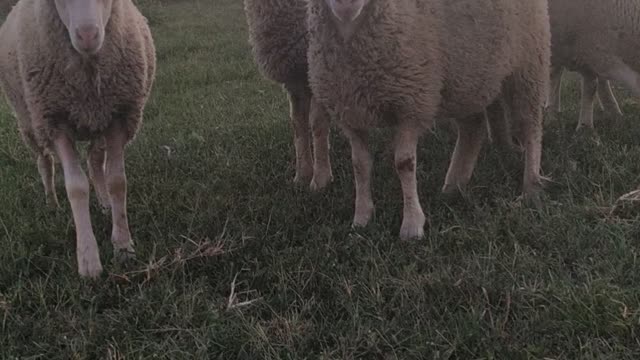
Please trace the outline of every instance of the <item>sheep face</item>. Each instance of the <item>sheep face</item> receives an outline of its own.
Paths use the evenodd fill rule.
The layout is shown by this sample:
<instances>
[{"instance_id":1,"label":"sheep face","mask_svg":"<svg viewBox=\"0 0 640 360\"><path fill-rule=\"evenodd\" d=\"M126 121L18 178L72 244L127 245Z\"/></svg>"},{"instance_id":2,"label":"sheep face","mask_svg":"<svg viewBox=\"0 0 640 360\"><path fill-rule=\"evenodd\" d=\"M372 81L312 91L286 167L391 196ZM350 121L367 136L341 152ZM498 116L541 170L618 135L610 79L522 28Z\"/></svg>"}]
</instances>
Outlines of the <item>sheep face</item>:
<instances>
[{"instance_id":1,"label":"sheep face","mask_svg":"<svg viewBox=\"0 0 640 360\"><path fill-rule=\"evenodd\" d=\"M361 15L364 8L371 0L325 0L326 4L328 5L331 10L333 14L340 22L345 23L350 23L354 21Z\"/></svg>"},{"instance_id":2,"label":"sheep face","mask_svg":"<svg viewBox=\"0 0 640 360\"><path fill-rule=\"evenodd\" d=\"M80 54L87 55L94 55L98 53L102 47L105 36L105 29L110 17L112 8L113 0L55 0L55 2L58 14L68 31L73 46Z\"/></svg>"}]
</instances>

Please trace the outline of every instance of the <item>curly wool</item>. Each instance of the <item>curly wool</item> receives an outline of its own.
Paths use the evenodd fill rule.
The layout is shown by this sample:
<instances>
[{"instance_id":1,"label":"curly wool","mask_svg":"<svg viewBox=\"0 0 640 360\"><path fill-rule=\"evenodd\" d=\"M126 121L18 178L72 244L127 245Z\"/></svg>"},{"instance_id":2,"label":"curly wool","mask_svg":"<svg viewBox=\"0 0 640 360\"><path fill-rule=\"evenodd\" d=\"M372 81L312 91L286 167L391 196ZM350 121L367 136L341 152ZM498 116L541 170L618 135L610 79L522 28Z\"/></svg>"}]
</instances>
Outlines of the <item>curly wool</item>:
<instances>
[{"instance_id":1,"label":"curly wool","mask_svg":"<svg viewBox=\"0 0 640 360\"><path fill-rule=\"evenodd\" d=\"M143 109L151 90L155 76L156 57L152 36L146 20L130 0L114 0L111 17L105 31L106 35L103 47L97 56L85 57L76 52L72 46L66 28L59 17L53 1L33 0L22 0L14 8L0 30L0 79L4 90L17 115L20 130L27 143L38 152L50 151L51 143L59 132L65 132L80 140L92 140L100 137L102 132L116 119L124 121L129 141L133 139L141 125Z\"/></svg>"},{"instance_id":2,"label":"curly wool","mask_svg":"<svg viewBox=\"0 0 640 360\"><path fill-rule=\"evenodd\" d=\"M307 13L307 0L245 0L245 11L249 27L249 40L257 63L262 74L267 78L275 82L285 84L299 82L306 83L308 69L307 60L308 36L306 21Z\"/></svg>"},{"instance_id":3,"label":"curly wool","mask_svg":"<svg viewBox=\"0 0 640 360\"><path fill-rule=\"evenodd\" d=\"M402 121L411 121L419 130L431 127L435 117L464 118L481 112L499 96L505 79L516 74L544 95L548 81L541 74L548 74L550 37L546 0L461 0L457 1L395 0L373 0L364 10L356 29L342 29L324 0L311 0L309 9L310 39L309 60L312 89L319 99L337 118L341 125L354 129L364 128ZM531 106L537 106L538 99L531 99Z\"/></svg>"}]
</instances>

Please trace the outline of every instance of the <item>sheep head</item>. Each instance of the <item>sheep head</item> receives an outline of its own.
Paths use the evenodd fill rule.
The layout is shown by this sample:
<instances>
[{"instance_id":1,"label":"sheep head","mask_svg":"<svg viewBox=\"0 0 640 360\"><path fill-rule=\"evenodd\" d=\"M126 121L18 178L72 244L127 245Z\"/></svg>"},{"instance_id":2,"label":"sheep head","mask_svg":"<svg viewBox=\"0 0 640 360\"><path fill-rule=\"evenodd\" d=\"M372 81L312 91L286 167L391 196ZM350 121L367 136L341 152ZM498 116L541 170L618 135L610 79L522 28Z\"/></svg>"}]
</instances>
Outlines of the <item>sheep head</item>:
<instances>
[{"instance_id":1,"label":"sheep head","mask_svg":"<svg viewBox=\"0 0 640 360\"><path fill-rule=\"evenodd\" d=\"M73 46L80 54L87 55L96 55L100 50L104 42L105 34L105 29L111 15L113 0L55 0L56 9L60 18L66 27Z\"/></svg>"},{"instance_id":2,"label":"sheep head","mask_svg":"<svg viewBox=\"0 0 640 360\"><path fill-rule=\"evenodd\" d=\"M371 0L325 0L325 1L335 17L342 23L350 23L354 21L361 15L364 8Z\"/></svg>"}]
</instances>

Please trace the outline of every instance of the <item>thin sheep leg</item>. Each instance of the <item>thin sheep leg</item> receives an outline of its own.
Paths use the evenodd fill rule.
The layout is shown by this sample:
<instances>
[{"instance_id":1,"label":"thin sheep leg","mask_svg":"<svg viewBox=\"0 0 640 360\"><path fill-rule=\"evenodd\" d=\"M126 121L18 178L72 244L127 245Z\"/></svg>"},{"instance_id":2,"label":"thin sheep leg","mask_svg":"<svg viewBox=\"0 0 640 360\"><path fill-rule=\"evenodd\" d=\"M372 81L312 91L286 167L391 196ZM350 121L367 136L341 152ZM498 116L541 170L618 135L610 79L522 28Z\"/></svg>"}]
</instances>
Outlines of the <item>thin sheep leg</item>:
<instances>
[{"instance_id":1,"label":"thin sheep leg","mask_svg":"<svg viewBox=\"0 0 640 360\"><path fill-rule=\"evenodd\" d=\"M521 125L521 130L523 145L525 153L525 163L523 179L523 193L524 197L537 203L539 194L543 187L545 179L540 175L541 169L542 143L543 129L542 103L541 99L542 95L538 88L534 87L517 76L510 79L513 92L511 98L511 110L513 121Z\"/></svg>"},{"instance_id":2,"label":"thin sheep leg","mask_svg":"<svg viewBox=\"0 0 640 360\"><path fill-rule=\"evenodd\" d=\"M296 157L296 172L294 180L295 183L305 183L313 177L313 163L310 145L309 113L310 107L310 100L311 96L308 90L302 90L300 86L286 86L289 95L290 111L290 117L294 133L294 142Z\"/></svg>"},{"instance_id":3,"label":"thin sheep leg","mask_svg":"<svg viewBox=\"0 0 640 360\"><path fill-rule=\"evenodd\" d=\"M373 161L368 148L367 139L368 134L366 131L350 130L344 130L350 142L352 151L352 162L354 173L356 193L355 208L355 212L353 222L353 227L364 227L369 223L373 215L374 210L374 206L371 193L371 187L370 180Z\"/></svg>"},{"instance_id":4,"label":"thin sheep leg","mask_svg":"<svg viewBox=\"0 0 640 360\"><path fill-rule=\"evenodd\" d=\"M403 198L403 219L400 232L400 239L407 240L424 237L424 227L426 218L420 203L417 187L416 166L417 168L417 154L416 149L419 137L416 129L399 128L396 134L395 141L395 168L402 186Z\"/></svg>"},{"instance_id":5,"label":"thin sheep leg","mask_svg":"<svg viewBox=\"0 0 640 360\"><path fill-rule=\"evenodd\" d=\"M110 204L105 181L105 170L106 154L104 144L104 138L97 141L92 143L89 149L87 162L89 177L94 187L95 192L99 202L103 209L110 209Z\"/></svg>"},{"instance_id":6,"label":"thin sheep leg","mask_svg":"<svg viewBox=\"0 0 640 360\"><path fill-rule=\"evenodd\" d=\"M478 114L466 119L457 121L458 133L457 143L455 148L442 192L446 194L453 193L462 189L469 183L482 146L486 138L486 128L483 121L483 115Z\"/></svg>"},{"instance_id":7,"label":"thin sheep leg","mask_svg":"<svg viewBox=\"0 0 640 360\"><path fill-rule=\"evenodd\" d=\"M55 163L52 155L48 154L39 154L37 161L38 170L41 177L45 192L47 205L55 208L59 208L60 206L55 188Z\"/></svg>"},{"instance_id":8,"label":"thin sheep leg","mask_svg":"<svg viewBox=\"0 0 640 360\"><path fill-rule=\"evenodd\" d=\"M579 119L578 129L585 127L591 129L594 127L593 122L594 103L597 92L598 84L598 78L591 74L582 74L582 86L581 105Z\"/></svg>"},{"instance_id":9,"label":"thin sheep leg","mask_svg":"<svg viewBox=\"0 0 640 360\"><path fill-rule=\"evenodd\" d=\"M65 183L68 199L70 203L75 223L77 240L77 249L78 271L81 276L95 278L101 274L102 270L102 265L100 260L99 251L91 223L89 207L89 195L90 189L88 180L82 169L78 155L71 140L66 135L61 135L54 140L54 148L62 164L65 179Z\"/></svg>"},{"instance_id":10,"label":"thin sheep leg","mask_svg":"<svg viewBox=\"0 0 640 360\"><path fill-rule=\"evenodd\" d=\"M134 256L135 253L129 227L127 213L127 182L125 170L125 162L124 151L127 139L125 130L117 123L110 128L105 136L107 157L106 162L106 186L111 204L112 220L112 235L111 240L114 248L115 256L121 258L128 258Z\"/></svg>"},{"instance_id":11,"label":"thin sheep leg","mask_svg":"<svg viewBox=\"0 0 640 360\"><path fill-rule=\"evenodd\" d=\"M550 90L548 95L547 106L552 112L558 112L558 113L562 111L561 100L561 91L562 79L564 71L564 67L553 67L551 70L551 85Z\"/></svg>"},{"instance_id":12,"label":"thin sheep leg","mask_svg":"<svg viewBox=\"0 0 640 360\"><path fill-rule=\"evenodd\" d=\"M311 182L311 190L316 191L325 188L333 179L330 158L330 143L329 139L330 129L330 120L329 116L323 107L312 98L310 108L310 116L313 136L314 162L313 178Z\"/></svg>"},{"instance_id":13,"label":"thin sheep leg","mask_svg":"<svg viewBox=\"0 0 640 360\"><path fill-rule=\"evenodd\" d=\"M608 112L619 116L623 115L616 98L612 90L610 81L601 79L599 82L598 90L599 98L601 99L604 110Z\"/></svg>"}]
</instances>

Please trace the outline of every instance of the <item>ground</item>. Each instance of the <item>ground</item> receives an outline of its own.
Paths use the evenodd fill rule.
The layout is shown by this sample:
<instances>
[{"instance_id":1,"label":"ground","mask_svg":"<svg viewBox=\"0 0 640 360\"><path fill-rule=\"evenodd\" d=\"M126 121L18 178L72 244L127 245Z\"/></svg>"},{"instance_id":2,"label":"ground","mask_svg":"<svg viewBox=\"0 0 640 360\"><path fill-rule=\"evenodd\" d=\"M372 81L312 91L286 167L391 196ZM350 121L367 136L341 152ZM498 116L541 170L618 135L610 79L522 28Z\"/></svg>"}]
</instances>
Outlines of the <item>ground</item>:
<instances>
[{"instance_id":1,"label":"ground","mask_svg":"<svg viewBox=\"0 0 640 360\"><path fill-rule=\"evenodd\" d=\"M336 130L332 135L335 182L324 193L314 194L293 184L293 148L285 95L279 87L262 79L255 68L247 42L246 26L240 0L145 1L142 5L151 22L158 49L158 78L141 133L128 149L127 163L130 182L129 213L139 259L125 266L111 261L110 222L92 198L92 216L107 274L100 281L81 281L76 272L73 223L59 173L58 192L64 207L58 212L47 208L34 159L19 138L11 112L3 101L0 106L0 341L1 359L131 359L135 358L210 359L632 359L640 358L640 265L638 244L640 209L616 203L618 197L640 186L640 106L617 88L625 118L616 120L597 112L599 143L588 135L575 135L577 94L575 78L565 82L564 113L545 127L544 172L553 179L540 209L519 204L521 165L502 161L503 157L489 146L484 148L468 196L456 202L438 195L456 137L443 127L424 137L419 150L419 180L422 203L431 216L426 240L404 242L398 240L402 204L399 185L384 143L377 140L374 191L377 208L374 224L363 230L350 229L354 193L348 146Z\"/></svg>"}]
</instances>

